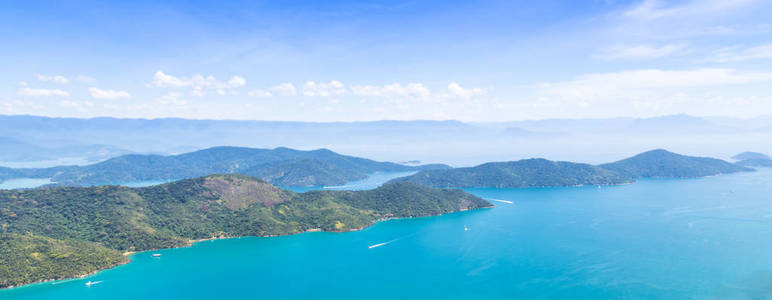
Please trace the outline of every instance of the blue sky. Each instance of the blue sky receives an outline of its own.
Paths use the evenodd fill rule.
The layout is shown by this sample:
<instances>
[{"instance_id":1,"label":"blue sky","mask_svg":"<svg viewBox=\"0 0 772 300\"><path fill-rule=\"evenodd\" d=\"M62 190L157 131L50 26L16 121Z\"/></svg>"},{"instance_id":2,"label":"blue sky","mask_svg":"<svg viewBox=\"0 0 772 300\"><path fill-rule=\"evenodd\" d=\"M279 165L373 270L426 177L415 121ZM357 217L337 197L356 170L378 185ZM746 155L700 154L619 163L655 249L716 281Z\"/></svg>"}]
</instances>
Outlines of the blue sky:
<instances>
[{"instance_id":1,"label":"blue sky","mask_svg":"<svg viewBox=\"0 0 772 300\"><path fill-rule=\"evenodd\" d=\"M752 117L772 112L772 3L768 1L606 1L176 1L172 2L10 1L0 2L0 58L3 70L0 74L0 114L24 114L76 117L106 116L151 118L162 117L326 121L450 119L469 121L497 121L552 118L646 117L666 114L687 113L700 116Z\"/></svg>"}]
</instances>

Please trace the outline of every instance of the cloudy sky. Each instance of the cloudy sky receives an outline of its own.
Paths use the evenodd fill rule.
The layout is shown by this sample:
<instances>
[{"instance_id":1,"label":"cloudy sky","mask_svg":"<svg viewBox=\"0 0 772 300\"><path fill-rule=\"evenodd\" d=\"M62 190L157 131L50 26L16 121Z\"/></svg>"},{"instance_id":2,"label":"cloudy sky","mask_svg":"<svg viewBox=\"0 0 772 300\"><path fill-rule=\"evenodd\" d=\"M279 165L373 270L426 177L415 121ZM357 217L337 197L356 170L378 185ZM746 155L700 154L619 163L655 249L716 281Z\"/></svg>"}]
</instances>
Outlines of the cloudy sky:
<instances>
[{"instance_id":1,"label":"cloudy sky","mask_svg":"<svg viewBox=\"0 0 772 300\"><path fill-rule=\"evenodd\" d=\"M754 117L772 112L772 2L747 0L649 1L544 1L186 1L159 3L136 1L113 3L82 1L4 1L0 3L0 113L76 117L110 116L140 118L173 117L219 119L331 121L434 119L490 121L554 118L643 117L681 113L703 116Z\"/></svg>"}]
</instances>

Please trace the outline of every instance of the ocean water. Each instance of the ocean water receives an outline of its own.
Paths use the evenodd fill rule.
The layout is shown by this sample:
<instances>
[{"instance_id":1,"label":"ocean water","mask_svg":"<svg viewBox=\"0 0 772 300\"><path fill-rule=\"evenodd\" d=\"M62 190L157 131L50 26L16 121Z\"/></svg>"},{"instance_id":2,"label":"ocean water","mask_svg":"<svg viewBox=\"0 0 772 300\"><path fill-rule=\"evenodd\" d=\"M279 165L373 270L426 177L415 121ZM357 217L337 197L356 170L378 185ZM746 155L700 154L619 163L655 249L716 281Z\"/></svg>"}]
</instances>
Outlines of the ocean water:
<instances>
[{"instance_id":1,"label":"ocean water","mask_svg":"<svg viewBox=\"0 0 772 300\"><path fill-rule=\"evenodd\" d=\"M158 185L163 184L174 181L175 180L143 180L141 181L134 181L117 183L117 185L120 185L130 187L144 187Z\"/></svg>"},{"instance_id":2,"label":"ocean water","mask_svg":"<svg viewBox=\"0 0 772 300\"><path fill-rule=\"evenodd\" d=\"M416 173L414 170L410 172L378 172L370 174L367 178L360 180L349 182L343 185L337 186L325 186L303 187L282 187L282 188L294 191L300 193L312 190L362 190L373 189L393 179L412 175Z\"/></svg>"},{"instance_id":3,"label":"ocean water","mask_svg":"<svg viewBox=\"0 0 772 300\"><path fill-rule=\"evenodd\" d=\"M19 178L17 179L11 179L1 182L0 183L0 189L18 189L33 188L48 184L53 183L50 179L30 178Z\"/></svg>"},{"instance_id":4,"label":"ocean water","mask_svg":"<svg viewBox=\"0 0 772 300\"><path fill-rule=\"evenodd\" d=\"M510 201L514 203L495 202L495 208L449 214L443 216L385 221L358 232L338 233L317 232L270 238L245 238L200 242L191 247L133 254L131 263L82 279L32 285L0 291L0 299L221 299L236 298L259 299L599 299L610 298L633 299L772 299L772 168L757 172L684 180L643 180L627 186L507 189L468 189L473 193L485 198ZM86 281L102 281L88 287ZM151 257L153 252L163 254L160 258Z\"/></svg>"}]
</instances>

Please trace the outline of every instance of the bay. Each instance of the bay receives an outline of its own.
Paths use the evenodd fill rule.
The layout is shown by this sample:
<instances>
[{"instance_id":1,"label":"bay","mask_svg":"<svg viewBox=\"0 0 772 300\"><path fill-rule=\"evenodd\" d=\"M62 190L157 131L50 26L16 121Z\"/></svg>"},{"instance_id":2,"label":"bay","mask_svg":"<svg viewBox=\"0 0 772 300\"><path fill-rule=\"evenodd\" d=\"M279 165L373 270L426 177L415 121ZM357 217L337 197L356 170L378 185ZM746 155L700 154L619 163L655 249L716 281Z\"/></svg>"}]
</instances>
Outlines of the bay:
<instances>
[{"instance_id":1,"label":"bay","mask_svg":"<svg viewBox=\"0 0 772 300\"><path fill-rule=\"evenodd\" d=\"M467 190L481 197L512 202L493 201L497 207L433 217L385 221L357 232L337 233L316 232L269 238L240 238L196 243L192 247L139 253L132 256L130 263L86 278L38 284L0 291L0 299L211 299L229 298L280 299L497 299L530 298L594 299L611 298L645 299L772 298L772 186L772 168L755 172L696 179L641 180L631 185L595 187L500 189L483 188ZM86 281L101 282L86 287Z\"/></svg>"}]
</instances>

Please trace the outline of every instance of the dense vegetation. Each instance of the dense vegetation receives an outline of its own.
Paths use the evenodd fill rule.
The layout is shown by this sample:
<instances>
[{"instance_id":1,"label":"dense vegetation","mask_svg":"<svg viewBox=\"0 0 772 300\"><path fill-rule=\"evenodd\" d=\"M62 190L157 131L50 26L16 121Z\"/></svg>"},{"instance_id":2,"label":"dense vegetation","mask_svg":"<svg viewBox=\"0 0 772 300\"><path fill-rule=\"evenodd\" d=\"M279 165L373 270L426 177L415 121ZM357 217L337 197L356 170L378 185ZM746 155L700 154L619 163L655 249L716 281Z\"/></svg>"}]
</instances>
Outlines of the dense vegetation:
<instances>
[{"instance_id":1,"label":"dense vegetation","mask_svg":"<svg viewBox=\"0 0 772 300\"><path fill-rule=\"evenodd\" d=\"M195 239L237 236L265 236L297 233L315 229L331 231L344 231L362 228L382 218L424 216L491 206L487 201L458 190L440 190L409 183L393 183L368 191L316 191L299 194L281 189L253 177L232 174L210 176L184 180L162 185L142 188L131 188L118 186L68 187L0 191L0 227L2 260L13 260L12 268L0 268L0 287L27 283L45 279L60 278L109 267L122 262L118 251L135 251L182 246ZM43 253L39 264L25 264L32 253Z\"/></svg>"},{"instance_id":2,"label":"dense vegetation","mask_svg":"<svg viewBox=\"0 0 772 300\"><path fill-rule=\"evenodd\" d=\"M611 171L587 164L551 161L543 159L527 159L518 161L488 163L473 167L444 170L429 170L419 172L411 176L396 179L392 182L412 182L437 187L532 187L555 186L600 185L618 184L632 182L631 178Z\"/></svg>"},{"instance_id":3,"label":"dense vegetation","mask_svg":"<svg viewBox=\"0 0 772 300\"><path fill-rule=\"evenodd\" d=\"M637 178L657 177L666 178L691 178L746 171L753 171L753 169L737 165L718 159L712 158L687 156L674 153L661 149L657 149L642 153L626 159L611 163L600 165L600 167Z\"/></svg>"},{"instance_id":4,"label":"dense vegetation","mask_svg":"<svg viewBox=\"0 0 772 300\"><path fill-rule=\"evenodd\" d=\"M88 274L93 271L111 267L119 264L128 262L128 258L122 255L120 251L104 247L95 243L73 240L57 240L32 234L18 234L0 233L0 287L6 287L43 280L50 280L69 278Z\"/></svg>"},{"instance_id":5,"label":"dense vegetation","mask_svg":"<svg viewBox=\"0 0 772 300\"><path fill-rule=\"evenodd\" d=\"M435 187L533 187L622 184L631 182L636 178L658 177L677 178L690 178L754 170L745 166L772 166L772 161L752 160L741 161L736 164L712 158L684 156L663 150L652 150L627 159L598 166L567 162L558 162L541 159L529 159L517 161L487 163L473 167L422 171L410 176L395 179L391 182L413 182Z\"/></svg>"},{"instance_id":6,"label":"dense vegetation","mask_svg":"<svg viewBox=\"0 0 772 300\"><path fill-rule=\"evenodd\" d=\"M303 151L286 148L266 149L259 149L235 147L216 147L189 153L171 156L149 155L125 155L87 166L68 166L33 169L22 169L0 168L0 181L12 178L50 178L59 185L72 186L81 186L150 180L173 180L191 178L221 173L238 173L258 177L280 186L302 186L339 185L354 180L366 178L368 174L380 171L409 171L450 167L443 165L408 166L387 162L379 162L363 158L341 155L326 149Z\"/></svg>"}]
</instances>

